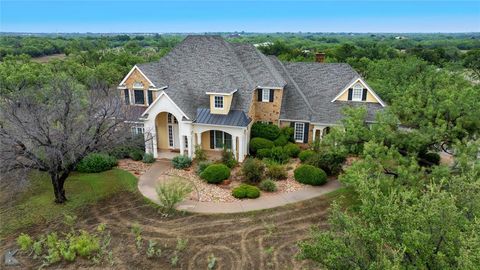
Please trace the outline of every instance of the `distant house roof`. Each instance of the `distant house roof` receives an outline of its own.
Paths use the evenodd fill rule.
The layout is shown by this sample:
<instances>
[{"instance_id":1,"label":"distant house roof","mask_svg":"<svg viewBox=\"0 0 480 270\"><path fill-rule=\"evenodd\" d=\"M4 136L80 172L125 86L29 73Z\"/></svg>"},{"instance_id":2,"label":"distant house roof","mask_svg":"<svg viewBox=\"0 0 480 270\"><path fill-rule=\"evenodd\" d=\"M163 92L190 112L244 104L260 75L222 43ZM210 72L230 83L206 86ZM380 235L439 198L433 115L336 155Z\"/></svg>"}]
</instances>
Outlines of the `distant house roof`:
<instances>
[{"instance_id":1,"label":"distant house roof","mask_svg":"<svg viewBox=\"0 0 480 270\"><path fill-rule=\"evenodd\" d=\"M215 114L211 114L210 109L202 108L197 109L197 114L196 118L195 123L203 124L218 125L227 126L246 127L250 123L251 119L246 115L244 111L238 110L231 110L227 115Z\"/></svg>"}]
</instances>

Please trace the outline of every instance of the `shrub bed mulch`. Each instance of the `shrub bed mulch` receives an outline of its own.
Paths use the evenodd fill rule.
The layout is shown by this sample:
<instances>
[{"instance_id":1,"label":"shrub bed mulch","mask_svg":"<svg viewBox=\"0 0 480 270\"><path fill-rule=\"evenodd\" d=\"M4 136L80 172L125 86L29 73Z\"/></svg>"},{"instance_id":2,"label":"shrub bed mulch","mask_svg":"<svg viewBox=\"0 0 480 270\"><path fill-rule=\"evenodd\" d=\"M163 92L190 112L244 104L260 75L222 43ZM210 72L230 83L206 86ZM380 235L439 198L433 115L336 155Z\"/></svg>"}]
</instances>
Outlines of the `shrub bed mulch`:
<instances>
[{"instance_id":1,"label":"shrub bed mulch","mask_svg":"<svg viewBox=\"0 0 480 270\"><path fill-rule=\"evenodd\" d=\"M141 161L135 161L131 159L119 159L117 167L119 168L127 171L138 177L142 175L150 168L152 164L145 163Z\"/></svg>"}]
</instances>

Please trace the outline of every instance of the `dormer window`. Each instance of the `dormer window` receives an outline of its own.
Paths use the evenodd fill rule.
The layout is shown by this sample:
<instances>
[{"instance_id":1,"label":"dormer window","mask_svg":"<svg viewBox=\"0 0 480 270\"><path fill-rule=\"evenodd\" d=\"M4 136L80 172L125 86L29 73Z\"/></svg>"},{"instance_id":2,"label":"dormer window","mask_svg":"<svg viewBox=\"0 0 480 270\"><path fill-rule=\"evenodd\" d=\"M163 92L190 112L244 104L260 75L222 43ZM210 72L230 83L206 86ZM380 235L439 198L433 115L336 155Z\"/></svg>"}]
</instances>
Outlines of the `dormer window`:
<instances>
[{"instance_id":1,"label":"dormer window","mask_svg":"<svg viewBox=\"0 0 480 270\"><path fill-rule=\"evenodd\" d=\"M144 87L143 83L139 82L134 82L133 84L133 88L136 89L143 89Z\"/></svg>"},{"instance_id":2,"label":"dormer window","mask_svg":"<svg viewBox=\"0 0 480 270\"><path fill-rule=\"evenodd\" d=\"M272 90L268 89L263 89L262 94L262 102L270 102L270 91Z\"/></svg>"},{"instance_id":3,"label":"dormer window","mask_svg":"<svg viewBox=\"0 0 480 270\"><path fill-rule=\"evenodd\" d=\"M363 88L361 84L357 84L355 85L354 85L352 93L352 100L355 101L362 101L363 92Z\"/></svg>"},{"instance_id":4,"label":"dormer window","mask_svg":"<svg viewBox=\"0 0 480 270\"><path fill-rule=\"evenodd\" d=\"M219 109L223 109L224 107L224 97L222 96L215 96L214 99L214 108Z\"/></svg>"}]
</instances>

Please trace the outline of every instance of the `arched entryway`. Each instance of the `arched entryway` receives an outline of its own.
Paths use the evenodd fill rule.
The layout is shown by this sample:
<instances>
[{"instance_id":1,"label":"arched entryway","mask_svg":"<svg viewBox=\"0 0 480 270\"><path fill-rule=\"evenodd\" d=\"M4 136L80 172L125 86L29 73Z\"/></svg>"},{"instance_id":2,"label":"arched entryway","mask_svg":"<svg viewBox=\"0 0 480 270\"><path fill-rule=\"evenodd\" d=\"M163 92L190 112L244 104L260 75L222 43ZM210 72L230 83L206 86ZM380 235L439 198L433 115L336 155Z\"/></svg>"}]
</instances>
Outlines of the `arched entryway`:
<instances>
[{"instance_id":1,"label":"arched entryway","mask_svg":"<svg viewBox=\"0 0 480 270\"><path fill-rule=\"evenodd\" d=\"M160 112L155 118L155 124L156 144L158 152L169 153L167 152L180 154L180 144L183 143L180 138L179 131L179 123L177 118L172 114L168 112Z\"/></svg>"}]
</instances>

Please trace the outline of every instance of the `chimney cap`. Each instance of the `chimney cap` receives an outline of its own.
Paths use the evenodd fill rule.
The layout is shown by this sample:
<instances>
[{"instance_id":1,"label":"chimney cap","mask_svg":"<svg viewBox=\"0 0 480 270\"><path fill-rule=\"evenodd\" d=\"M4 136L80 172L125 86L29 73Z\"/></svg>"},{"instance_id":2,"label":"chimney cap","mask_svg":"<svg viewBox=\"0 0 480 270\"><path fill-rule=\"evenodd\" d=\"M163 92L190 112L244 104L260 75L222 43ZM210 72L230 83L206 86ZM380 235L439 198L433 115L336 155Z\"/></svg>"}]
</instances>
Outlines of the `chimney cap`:
<instances>
[{"instance_id":1,"label":"chimney cap","mask_svg":"<svg viewBox=\"0 0 480 270\"><path fill-rule=\"evenodd\" d=\"M323 63L325 60L325 56L327 55L323 52L318 52L316 53L315 54L315 61L321 63Z\"/></svg>"}]
</instances>

